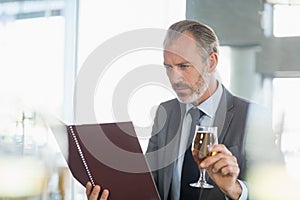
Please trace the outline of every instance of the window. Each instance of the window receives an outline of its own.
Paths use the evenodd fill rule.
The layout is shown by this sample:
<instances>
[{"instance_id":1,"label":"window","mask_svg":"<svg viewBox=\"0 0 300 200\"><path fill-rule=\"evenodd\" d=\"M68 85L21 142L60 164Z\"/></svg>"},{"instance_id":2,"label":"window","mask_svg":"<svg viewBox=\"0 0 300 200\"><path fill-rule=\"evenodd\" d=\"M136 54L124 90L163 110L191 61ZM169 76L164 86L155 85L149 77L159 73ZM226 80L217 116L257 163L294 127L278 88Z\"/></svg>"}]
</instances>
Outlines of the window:
<instances>
[{"instance_id":1,"label":"window","mask_svg":"<svg viewBox=\"0 0 300 200\"><path fill-rule=\"evenodd\" d=\"M24 19L0 24L0 31L1 35L0 40L0 53L1 55L0 64L2 71L0 74L0 91L4 97L14 96L19 99L21 103L34 107L41 106L45 106L49 109L53 109L57 111L61 109L62 93L62 83L64 52L64 18L60 16L59 17Z\"/></svg>"},{"instance_id":2,"label":"window","mask_svg":"<svg viewBox=\"0 0 300 200\"><path fill-rule=\"evenodd\" d=\"M46 110L60 114L62 110L63 92L64 56L64 49L65 19L63 15L64 5L65 1L61 0L50 1L16 1L0 1L0 67L1 71L0 76L0 92L1 96L0 103L0 118L1 122L0 127L0 158L5 165L1 165L0 173L0 180L6 180L5 184L0 183L0 194L9 197L15 198L25 195L39 194L41 192L53 192L51 185L47 183L49 176L49 169L55 169L58 160L52 156L57 152L47 151L50 144L49 133L44 123L37 115L37 111L41 111ZM10 182L5 178L5 174L14 174L19 181ZM43 186L47 185L49 190L42 187L38 188L36 184ZM35 179L36 175L41 177L39 182ZM49 161L54 161L50 165Z\"/></svg>"},{"instance_id":3,"label":"window","mask_svg":"<svg viewBox=\"0 0 300 200\"><path fill-rule=\"evenodd\" d=\"M294 177L300 178L299 168L300 166L300 143L299 145L300 135L299 117L300 109L299 105L300 99L300 94L298 93L300 86L300 78L275 78L273 81L273 86L274 90L273 101L274 123L274 128L281 139L279 140L280 142L281 149L284 154L288 173Z\"/></svg>"},{"instance_id":4,"label":"window","mask_svg":"<svg viewBox=\"0 0 300 200\"><path fill-rule=\"evenodd\" d=\"M273 16L273 32L274 36L279 37L285 37L300 36L300 26L298 26L300 15L300 6L298 5L274 5Z\"/></svg>"},{"instance_id":5,"label":"window","mask_svg":"<svg viewBox=\"0 0 300 200\"><path fill-rule=\"evenodd\" d=\"M165 85L155 82L158 75L153 73L156 69L160 71L161 79L166 79L162 63L162 39L160 48L145 48L129 49L112 58L107 66L103 63L99 63L99 69L103 67L103 72L98 78L96 90L94 96L94 111L98 122L102 123L116 121L132 120L136 128L137 133L139 136L139 128L147 131L146 138L144 136L140 138L141 145L144 151L147 145L155 110L159 103L174 97L172 90L169 85ZM112 42L110 46L115 45L113 52L118 52L120 46L127 49L128 43L122 41L120 45L116 45L114 39L127 32L146 28L150 28L165 30L174 22L180 20L185 19L185 6L186 2L181 0L174 1L170 0L162 1L158 0L146 2L135 0L130 2L122 1L107 1L104 3L101 1L92 1L88 4L84 3L80 4L79 20L78 51L78 68L80 77L80 70L85 61L93 51L106 42ZM122 93L126 93L118 101L117 106L113 103L120 88L125 85L128 86ZM145 77L145 80L135 85L133 81L122 84L124 80L128 80L132 75L137 75L130 80L138 79L136 77ZM99 54L97 61L107 57L112 53L107 51ZM153 68L152 73L147 74L139 70L143 68ZM121 114L120 109L116 114L114 111L119 104L125 112ZM153 35L149 35L143 40L153 39ZM133 84L134 88L129 88L129 84ZM128 41L135 41L136 38L132 38ZM142 39L140 35L137 35L138 39Z\"/></svg>"}]
</instances>

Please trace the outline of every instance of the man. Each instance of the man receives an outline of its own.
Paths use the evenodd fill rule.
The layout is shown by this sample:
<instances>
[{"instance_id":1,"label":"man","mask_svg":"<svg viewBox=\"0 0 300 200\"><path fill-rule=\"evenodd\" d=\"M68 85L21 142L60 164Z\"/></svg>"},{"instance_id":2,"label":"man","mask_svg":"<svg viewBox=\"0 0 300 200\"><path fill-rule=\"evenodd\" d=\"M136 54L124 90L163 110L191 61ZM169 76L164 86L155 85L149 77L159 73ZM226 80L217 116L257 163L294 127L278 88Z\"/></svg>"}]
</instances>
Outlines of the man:
<instances>
[{"instance_id":1,"label":"man","mask_svg":"<svg viewBox=\"0 0 300 200\"><path fill-rule=\"evenodd\" d=\"M218 62L218 39L214 32L207 26L197 22L185 20L174 24L169 28L164 44L164 63L168 76L173 88L178 96L178 100L173 100L163 103L158 110L157 117L153 129L154 134L149 143L148 151L157 150L168 144L173 136L169 134L178 132L171 127L180 130L181 139L189 134L189 127L183 127L189 120L188 110L193 107L198 107L204 114L201 118L203 123L212 124L212 122L219 123L219 142L227 145L216 145L210 150L219 152L216 156L209 157L201 163L201 167L206 169L210 177L218 186L213 189L209 189L197 190L195 196L203 196L203 199L216 199L227 196L232 199L239 199L243 193L247 194L246 186L242 189L243 183L238 181L238 177L240 170L239 166L244 166L243 149L243 145L239 146L235 156L227 149L235 143L239 143L243 144L245 138L244 133L245 126L243 121L246 117L248 104L246 101L234 97L219 83L214 75ZM184 192L182 188L177 190L172 188L174 179L178 175L174 173L174 168L179 167L172 164L153 173L153 175L162 199L182 199L193 198L189 196L185 197L177 191ZM167 113L167 118L174 119L162 125L159 119L163 112ZM181 163L175 162L175 165L182 165L182 160ZM231 137L234 141L226 140ZM172 181L169 177L169 176L173 177ZM191 189L190 192L196 191ZM181 185L181 187L189 187ZM237 157L240 163L237 162ZM181 180L174 180L178 182Z\"/></svg>"},{"instance_id":2,"label":"man","mask_svg":"<svg viewBox=\"0 0 300 200\"><path fill-rule=\"evenodd\" d=\"M164 64L167 75L178 98L162 103L157 111L149 144L146 155L150 166L153 171L153 177L162 200L195 199L209 199L213 200L224 199L248 199L248 190L244 181L246 173L245 143L246 139L246 120L250 103L247 101L234 96L216 79L215 72L218 62L218 54L219 42L213 30L207 26L195 21L185 20L173 24L168 30L164 43ZM190 187L189 183L197 181L199 175L198 168L194 161L186 161L191 152L189 151L191 140L190 130L192 118L189 110L198 108L201 114L200 125L213 125L218 127L218 136L219 144L212 146L210 152L217 152L216 155L208 157L200 163L200 167L206 169L209 176L207 181L216 186L212 189L197 189ZM100 190L99 185L92 190L89 182L86 188L86 193L90 200L96 199ZM193 173L194 180L186 180L186 173ZM102 194L101 199L106 199L108 195L108 189Z\"/></svg>"}]
</instances>

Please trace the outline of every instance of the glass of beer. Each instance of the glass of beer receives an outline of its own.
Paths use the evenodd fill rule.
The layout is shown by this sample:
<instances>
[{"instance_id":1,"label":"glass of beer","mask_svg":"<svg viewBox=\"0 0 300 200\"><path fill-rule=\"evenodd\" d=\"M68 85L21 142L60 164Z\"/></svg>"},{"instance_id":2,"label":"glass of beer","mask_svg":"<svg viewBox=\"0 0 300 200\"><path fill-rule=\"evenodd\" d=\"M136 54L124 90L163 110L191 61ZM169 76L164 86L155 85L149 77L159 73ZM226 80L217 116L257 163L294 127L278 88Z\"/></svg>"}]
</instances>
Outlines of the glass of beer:
<instances>
[{"instance_id":1,"label":"glass of beer","mask_svg":"<svg viewBox=\"0 0 300 200\"><path fill-rule=\"evenodd\" d=\"M191 183L190 186L200 188L213 188L214 186L207 183L206 180L205 176L206 172L205 169L200 169L200 164L206 157L215 155L217 153L215 152L209 152L208 148L214 144L218 144L217 127L209 126L196 126L196 129L191 149L194 159L198 165L199 167L200 172L200 176L198 182L194 183Z\"/></svg>"}]
</instances>

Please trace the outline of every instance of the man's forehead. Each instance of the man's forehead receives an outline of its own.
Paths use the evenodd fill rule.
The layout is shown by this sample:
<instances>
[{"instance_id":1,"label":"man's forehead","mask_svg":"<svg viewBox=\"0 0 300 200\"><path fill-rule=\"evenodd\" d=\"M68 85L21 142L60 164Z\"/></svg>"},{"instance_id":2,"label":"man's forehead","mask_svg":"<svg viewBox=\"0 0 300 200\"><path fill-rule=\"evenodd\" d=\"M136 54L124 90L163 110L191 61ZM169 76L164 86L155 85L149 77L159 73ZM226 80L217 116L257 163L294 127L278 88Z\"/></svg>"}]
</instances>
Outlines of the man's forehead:
<instances>
[{"instance_id":1,"label":"man's forehead","mask_svg":"<svg viewBox=\"0 0 300 200\"><path fill-rule=\"evenodd\" d=\"M197 47L194 40L188 37L184 36L183 36L167 44L164 49L164 59L173 59L174 61L176 60L182 62L184 61L192 63L196 61L195 60L199 59L200 55L199 49Z\"/></svg>"},{"instance_id":2,"label":"man's forehead","mask_svg":"<svg viewBox=\"0 0 300 200\"><path fill-rule=\"evenodd\" d=\"M165 51L164 54L164 63L167 64L175 64L190 63L192 62L191 59L190 59L186 56L172 52L168 51Z\"/></svg>"}]
</instances>

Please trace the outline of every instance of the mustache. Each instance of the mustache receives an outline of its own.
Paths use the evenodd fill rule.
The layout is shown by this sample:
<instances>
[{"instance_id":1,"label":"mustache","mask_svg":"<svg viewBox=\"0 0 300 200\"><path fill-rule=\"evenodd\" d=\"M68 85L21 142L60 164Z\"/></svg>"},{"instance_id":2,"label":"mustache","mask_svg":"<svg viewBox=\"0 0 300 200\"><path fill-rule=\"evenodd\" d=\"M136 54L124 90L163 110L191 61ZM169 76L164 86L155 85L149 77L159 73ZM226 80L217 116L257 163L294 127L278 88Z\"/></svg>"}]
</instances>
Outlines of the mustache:
<instances>
[{"instance_id":1,"label":"mustache","mask_svg":"<svg viewBox=\"0 0 300 200\"><path fill-rule=\"evenodd\" d=\"M184 83L173 83L172 86L173 89L178 89L187 88L191 89L191 88L188 84Z\"/></svg>"}]
</instances>

